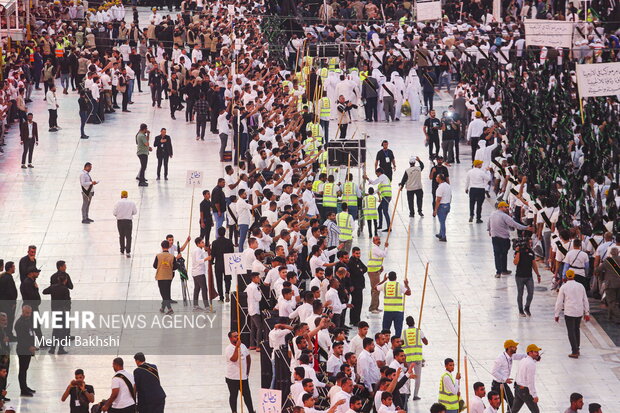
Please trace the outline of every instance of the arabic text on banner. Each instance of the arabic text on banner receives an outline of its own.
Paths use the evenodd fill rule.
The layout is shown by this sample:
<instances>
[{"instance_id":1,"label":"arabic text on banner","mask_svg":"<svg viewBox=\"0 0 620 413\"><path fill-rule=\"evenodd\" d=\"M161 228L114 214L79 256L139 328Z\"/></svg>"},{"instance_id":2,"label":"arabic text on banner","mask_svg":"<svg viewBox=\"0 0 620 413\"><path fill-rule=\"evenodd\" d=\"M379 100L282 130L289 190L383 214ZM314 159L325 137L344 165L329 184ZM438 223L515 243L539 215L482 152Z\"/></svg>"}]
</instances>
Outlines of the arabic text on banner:
<instances>
[{"instance_id":1,"label":"arabic text on banner","mask_svg":"<svg viewBox=\"0 0 620 413\"><path fill-rule=\"evenodd\" d=\"M245 273L248 269L244 268L241 256L241 253L228 253L224 254L224 258L225 274L230 275L235 275Z\"/></svg>"},{"instance_id":2,"label":"arabic text on banner","mask_svg":"<svg viewBox=\"0 0 620 413\"><path fill-rule=\"evenodd\" d=\"M187 170L186 177L186 187L193 187L200 186L202 185L202 181L203 175L202 171L192 170Z\"/></svg>"},{"instance_id":3,"label":"arabic text on banner","mask_svg":"<svg viewBox=\"0 0 620 413\"><path fill-rule=\"evenodd\" d=\"M260 389L259 398L259 406L258 413L281 413L281 408L282 404L281 399L282 397L281 390L269 389Z\"/></svg>"},{"instance_id":4,"label":"arabic text on banner","mask_svg":"<svg viewBox=\"0 0 620 413\"><path fill-rule=\"evenodd\" d=\"M594 97L620 95L620 62L612 63L585 64L576 66L576 71L579 94L580 97Z\"/></svg>"},{"instance_id":5,"label":"arabic text on banner","mask_svg":"<svg viewBox=\"0 0 620 413\"><path fill-rule=\"evenodd\" d=\"M442 18L441 1L432 1L430 2L417 2L416 9L417 21L437 20Z\"/></svg>"},{"instance_id":6,"label":"arabic text on banner","mask_svg":"<svg viewBox=\"0 0 620 413\"><path fill-rule=\"evenodd\" d=\"M573 22L559 21L543 20L527 19L525 22L526 46L533 46L562 47L568 48L572 48Z\"/></svg>"}]
</instances>

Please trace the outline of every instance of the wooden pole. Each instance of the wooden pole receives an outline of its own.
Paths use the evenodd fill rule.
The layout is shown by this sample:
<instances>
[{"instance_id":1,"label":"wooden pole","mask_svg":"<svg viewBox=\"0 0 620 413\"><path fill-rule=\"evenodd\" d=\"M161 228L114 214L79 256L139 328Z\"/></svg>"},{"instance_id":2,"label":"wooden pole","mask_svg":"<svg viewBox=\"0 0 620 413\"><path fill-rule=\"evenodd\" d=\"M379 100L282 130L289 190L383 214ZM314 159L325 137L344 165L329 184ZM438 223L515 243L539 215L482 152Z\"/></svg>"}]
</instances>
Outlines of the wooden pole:
<instances>
[{"instance_id":1,"label":"wooden pole","mask_svg":"<svg viewBox=\"0 0 620 413\"><path fill-rule=\"evenodd\" d=\"M242 367L242 362L240 353L241 349L239 347L238 361L239 359L239 372L240 378L239 382L240 404L240 408L241 408L240 412L243 413L243 400ZM237 279L236 292L236 296L237 318L237 324L238 340L241 340L241 331L240 314L239 291L239 284Z\"/></svg>"},{"instance_id":2,"label":"wooden pole","mask_svg":"<svg viewBox=\"0 0 620 413\"><path fill-rule=\"evenodd\" d=\"M406 253L405 272L404 279L408 281L408 273L409 257L410 241L411 223L409 222L407 233L407 240ZM419 329L419 324L418 327Z\"/></svg>"},{"instance_id":3,"label":"wooden pole","mask_svg":"<svg viewBox=\"0 0 620 413\"><path fill-rule=\"evenodd\" d=\"M583 104L583 98L579 97L580 107L581 121L582 119L582 125L585 124L585 118Z\"/></svg>"},{"instance_id":4,"label":"wooden pole","mask_svg":"<svg viewBox=\"0 0 620 413\"><path fill-rule=\"evenodd\" d=\"M423 286L422 295L420 307L420 311L418 321L418 328L421 328L421 324L424 305L425 298L425 294L428 276L429 264L427 261L425 272L425 274Z\"/></svg>"},{"instance_id":5,"label":"wooden pole","mask_svg":"<svg viewBox=\"0 0 620 413\"><path fill-rule=\"evenodd\" d=\"M349 152L348 156L348 159L347 170L345 178L345 182L348 182L349 180L350 167L351 161L351 154Z\"/></svg>"},{"instance_id":6,"label":"wooden pole","mask_svg":"<svg viewBox=\"0 0 620 413\"><path fill-rule=\"evenodd\" d=\"M461 307L459 302L458 309L458 333L457 331L458 337L457 360L457 373L460 373L461 352Z\"/></svg>"},{"instance_id":7,"label":"wooden pole","mask_svg":"<svg viewBox=\"0 0 620 413\"><path fill-rule=\"evenodd\" d=\"M502 413L505 413L504 396L504 385L502 382L500 385L500 391L501 409Z\"/></svg>"},{"instance_id":8,"label":"wooden pole","mask_svg":"<svg viewBox=\"0 0 620 413\"><path fill-rule=\"evenodd\" d=\"M388 233L386 238L386 242L388 242L392 231L392 228L394 221L396 210L397 204L398 206L398 201L402 191L403 187L400 187L400 188L397 194L396 200L394 206L392 217L391 222L390 220L390 225L388 229Z\"/></svg>"},{"instance_id":9,"label":"wooden pole","mask_svg":"<svg viewBox=\"0 0 620 413\"><path fill-rule=\"evenodd\" d=\"M466 408L469 413L470 404L469 401L469 390L468 369L468 360L466 354L464 358L465 379L465 383L466 389L465 387L466 401Z\"/></svg>"}]
</instances>

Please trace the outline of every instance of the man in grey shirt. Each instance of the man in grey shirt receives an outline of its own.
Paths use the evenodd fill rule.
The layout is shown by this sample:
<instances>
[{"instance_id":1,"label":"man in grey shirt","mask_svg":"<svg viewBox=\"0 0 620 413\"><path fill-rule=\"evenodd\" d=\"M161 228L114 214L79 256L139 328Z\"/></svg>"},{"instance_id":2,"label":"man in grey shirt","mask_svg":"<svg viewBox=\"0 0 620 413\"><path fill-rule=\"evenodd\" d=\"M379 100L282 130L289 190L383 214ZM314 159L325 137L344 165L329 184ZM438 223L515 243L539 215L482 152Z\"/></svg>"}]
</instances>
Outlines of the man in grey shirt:
<instances>
[{"instance_id":1,"label":"man in grey shirt","mask_svg":"<svg viewBox=\"0 0 620 413\"><path fill-rule=\"evenodd\" d=\"M570 408L566 409L564 413L576 413L584 407L584 403L582 394L576 393L572 393L570 396Z\"/></svg>"},{"instance_id":2,"label":"man in grey shirt","mask_svg":"<svg viewBox=\"0 0 620 413\"><path fill-rule=\"evenodd\" d=\"M407 195L410 217L415 217L414 208L414 196L417 196L417 208L420 216L424 216L422 212L423 192L421 181L421 172L424 168L424 165L418 156L411 156L409 160L410 167L404 172L401 182L399 184L400 187L404 187L407 191ZM419 166L416 165L417 162Z\"/></svg>"},{"instance_id":3,"label":"man in grey shirt","mask_svg":"<svg viewBox=\"0 0 620 413\"><path fill-rule=\"evenodd\" d=\"M140 129L136 135L137 155L140 161L140 169L139 174L136 178L139 182L139 186L148 186L147 180L145 178L145 172L147 167L148 159L149 152L152 151L152 147L150 146L149 141L150 132L146 124L141 124Z\"/></svg>"},{"instance_id":4,"label":"man in grey shirt","mask_svg":"<svg viewBox=\"0 0 620 413\"><path fill-rule=\"evenodd\" d=\"M510 249L510 231L513 229L533 231L533 228L518 223L511 218L508 213L510 207L507 203L502 201L497 206L497 210L492 213L489 218L487 228L492 240L496 271L495 278L499 278L503 275L510 275L512 272L507 269L507 256Z\"/></svg>"}]
</instances>

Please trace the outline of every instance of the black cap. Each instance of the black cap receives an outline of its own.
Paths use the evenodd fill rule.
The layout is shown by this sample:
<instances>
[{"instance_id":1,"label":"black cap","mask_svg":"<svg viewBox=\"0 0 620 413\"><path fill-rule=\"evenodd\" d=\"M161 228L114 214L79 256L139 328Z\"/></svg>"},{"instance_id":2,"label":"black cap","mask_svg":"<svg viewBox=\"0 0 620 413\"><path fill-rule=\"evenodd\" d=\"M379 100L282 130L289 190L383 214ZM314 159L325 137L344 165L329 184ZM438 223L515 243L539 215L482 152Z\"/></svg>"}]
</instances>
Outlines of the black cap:
<instances>
[{"instance_id":1,"label":"black cap","mask_svg":"<svg viewBox=\"0 0 620 413\"><path fill-rule=\"evenodd\" d=\"M33 266L28 269L27 274L32 273L40 273L41 271L41 270L36 268L36 266Z\"/></svg>"}]
</instances>

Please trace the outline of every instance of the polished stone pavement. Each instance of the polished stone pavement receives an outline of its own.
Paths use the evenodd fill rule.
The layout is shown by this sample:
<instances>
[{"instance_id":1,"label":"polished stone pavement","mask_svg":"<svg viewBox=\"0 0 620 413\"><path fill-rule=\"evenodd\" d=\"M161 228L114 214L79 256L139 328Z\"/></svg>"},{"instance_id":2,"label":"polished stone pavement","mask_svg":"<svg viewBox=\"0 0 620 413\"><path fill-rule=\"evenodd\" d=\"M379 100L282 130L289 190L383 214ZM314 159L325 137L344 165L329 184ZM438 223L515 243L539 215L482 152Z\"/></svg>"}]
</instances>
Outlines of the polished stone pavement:
<instances>
[{"instance_id":1,"label":"polished stone pavement","mask_svg":"<svg viewBox=\"0 0 620 413\"><path fill-rule=\"evenodd\" d=\"M15 126L7 137L6 154L0 158L0 198L2 207L0 249L5 260L18 261L30 243L38 246L38 265L43 268L39 285L44 288L57 260L66 260L75 285L73 300L159 300L152 264L160 242L168 232L181 239L189 233L192 190L184 186L187 169L203 170L206 175L204 188L211 189L225 170L217 158L218 137L208 134L206 142L195 142L194 124L188 125L180 113L176 120L170 120L167 100L161 109L151 108L149 93L136 94L130 113L115 113L103 125L87 125L88 140L80 140L76 92L60 96L59 133L48 133L46 106L40 91L30 106L40 126L40 143L34 153L34 169L20 170L21 151ZM462 146L462 164L450 166L453 200L447 231L448 243L437 243L438 221L431 216L430 180L424 179L424 218L409 219L405 198L398 202L386 268L403 276L406 261L407 225L411 225L408 277L414 294L406 301L406 312L418 318L425 264L431 263L422 326L431 344L424 349L426 364L422 378L421 401L409 403L412 412L425 412L435 399L444 357L457 357L457 305L461 303L463 354L469 354L469 385L479 380L490 386L490 369L506 338L521 341L520 352L531 342L545 349L537 374L542 412L564 411L571 392L583 393L586 403L600 402L606 412L618 407L617 387L620 379L620 352L595 321L583 325L582 356L578 361L567 358L570 349L562 320L558 326L553 320L554 292L536 291L532 308L533 318L519 319L515 301L516 291L513 275L495 279L491 243L484 224L468 224L468 199L463 185L471 156L467 146ZM41 350L30 365L29 385L39 391L32 400L18 397L17 357L11 358L9 397L20 412L59 412L69 409L58 400L76 368L85 368L87 382L95 386L97 400L108 397L112 356L49 355ZM162 383L167 393L168 411L211 412L227 410L227 392L223 377L223 356L146 356L159 367ZM418 154L425 162L425 175L430 168L420 123L406 120L391 124L357 122L350 128L368 136L369 157L373 159L382 139L388 139L396 154L397 170L394 178L399 180L411 154ZM175 154L170 163L169 181L155 181L155 156L151 155L147 175L151 186L139 189L135 178L139 165L135 152L134 134L144 121L154 133L164 126L172 138ZM134 249L132 259L119 255L116 225L111 209L124 189L139 207L134 222ZM79 177L84 162L93 162L92 178L100 181L91 208L92 225L81 225ZM224 344L231 308L216 301L215 310L223 319L222 339ZM259 383L258 358L253 353L252 390L256 406ZM368 315L365 303L362 317L371 321L371 332L380 329L381 315ZM354 241L367 257L370 241L366 234ZM195 200L191 237L198 236L197 215L198 195ZM174 281L173 297L180 299L180 283ZM485 221L493 206L488 199L483 211ZM542 286L549 287L550 275L545 273ZM131 355L123 353L127 364L133 366Z\"/></svg>"}]
</instances>

